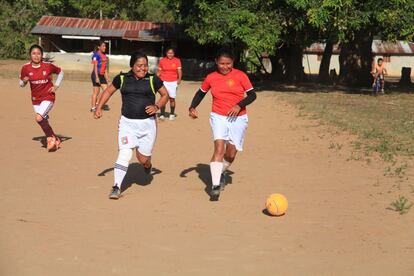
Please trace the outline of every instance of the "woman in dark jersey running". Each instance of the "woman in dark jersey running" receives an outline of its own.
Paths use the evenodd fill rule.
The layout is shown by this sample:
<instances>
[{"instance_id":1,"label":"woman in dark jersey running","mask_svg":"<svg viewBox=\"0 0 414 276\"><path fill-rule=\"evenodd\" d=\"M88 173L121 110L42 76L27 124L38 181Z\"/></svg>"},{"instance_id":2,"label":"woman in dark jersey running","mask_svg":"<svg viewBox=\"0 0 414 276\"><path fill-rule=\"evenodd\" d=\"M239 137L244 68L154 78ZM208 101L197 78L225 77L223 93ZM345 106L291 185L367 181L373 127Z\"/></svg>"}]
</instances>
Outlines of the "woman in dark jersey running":
<instances>
[{"instance_id":1,"label":"woman in dark jersey running","mask_svg":"<svg viewBox=\"0 0 414 276\"><path fill-rule=\"evenodd\" d=\"M98 103L94 116L97 120L102 117L102 107L109 99L118 88L122 96L122 115L119 122L118 137L119 151L118 158L114 167L114 183L109 198L116 199L120 198L122 182L126 173L135 148L138 161L143 166L146 173L150 175L152 166L151 159L152 151L156 140L157 128L155 115L160 108L164 107L168 100L168 95L163 83L159 77L148 73L148 60L147 56L139 52L132 54L130 61L131 70L127 73L122 73L116 76L111 84L103 93ZM161 95L160 99L156 102L156 95L157 91Z\"/></svg>"}]
</instances>

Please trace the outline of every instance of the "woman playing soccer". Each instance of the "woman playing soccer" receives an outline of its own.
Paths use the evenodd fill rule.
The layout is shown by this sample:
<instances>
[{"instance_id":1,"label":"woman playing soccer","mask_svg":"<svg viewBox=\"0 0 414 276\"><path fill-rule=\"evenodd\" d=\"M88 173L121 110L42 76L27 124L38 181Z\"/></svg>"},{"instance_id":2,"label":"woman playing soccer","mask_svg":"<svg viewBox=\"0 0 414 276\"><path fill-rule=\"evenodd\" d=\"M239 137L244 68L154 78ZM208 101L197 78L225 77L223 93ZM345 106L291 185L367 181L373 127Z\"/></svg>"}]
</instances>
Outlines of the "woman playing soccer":
<instances>
[{"instance_id":1,"label":"woman playing soccer","mask_svg":"<svg viewBox=\"0 0 414 276\"><path fill-rule=\"evenodd\" d=\"M194 119L198 118L198 113L196 109L203 99L208 91L211 90L213 100L210 121L214 139L214 152L211 159L210 168L212 180L212 188L209 199L216 202L219 198L221 187L225 185L225 172L233 162L238 151L242 151L245 132L248 124L248 119L246 111L246 106L253 102L256 98L256 94L248 77L244 72L233 68L234 57L229 51L223 50L219 52L216 58L217 71L209 74L205 79L200 88L196 93L189 109L189 116Z\"/></svg>"},{"instance_id":2,"label":"woman playing soccer","mask_svg":"<svg viewBox=\"0 0 414 276\"><path fill-rule=\"evenodd\" d=\"M122 96L122 115L119 122L118 136L119 150L118 158L114 167L114 184L111 192L109 196L110 199L119 199L121 192L121 185L126 173L133 154L133 150L136 149L136 155L139 163L143 166L146 173L150 175L152 166L151 157L156 138L157 130L155 115L160 108L164 107L168 100L168 94L159 77L148 74L148 60L147 56L139 52L132 54L130 61L131 70L125 74L121 73L114 78L112 83L103 93L97 105L94 117L98 120L102 115L102 107L109 99L118 88ZM161 97L155 104L155 95L157 91L160 93Z\"/></svg>"},{"instance_id":3,"label":"woman playing soccer","mask_svg":"<svg viewBox=\"0 0 414 276\"><path fill-rule=\"evenodd\" d=\"M55 99L55 93L59 87L63 78L63 71L58 67L49 62L43 62L43 50L41 46L37 45L32 45L29 50L30 58L30 62L24 65L21 70L19 85L23 87L30 81L31 95L33 107L36 114L35 119L42 129L47 139L47 148L49 151L58 150L60 143L60 139L55 134L48 121L49 117L48 115L54 105ZM52 82L52 74L56 74L58 75L54 84Z\"/></svg>"},{"instance_id":4,"label":"woman playing soccer","mask_svg":"<svg viewBox=\"0 0 414 276\"><path fill-rule=\"evenodd\" d=\"M168 92L170 101L170 109L171 109L169 117L170 120L174 120L176 116L175 113L176 101L175 101L177 90L177 88L181 81L182 75L182 68L180 59L175 57L175 52L173 48L168 48L166 52L166 57L162 58L160 61L158 69L157 74L162 80L164 85ZM165 119L165 108L161 108L161 114L160 119L163 120Z\"/></svg>"},{"instance_id":5,"label":"woman playing soccer","mask_svg":"<svg viewBox=\"0 0 414 276\"><path fill-rule=\"evenodd\" d=\"M93 91L91 99L91 112L94 112L96 109L96 105L99 99L100 89L104 90L108 87L109 79L107 70L108 64L108 59L105 53L106 49L106 45L104 41L99 41L98 48L97 46L97 51L93 53L92 59L93 69L91 74L91 78L93 87ZM109 110L109 106L105 105L103 110Z\"/></svg>"}]
</instances>

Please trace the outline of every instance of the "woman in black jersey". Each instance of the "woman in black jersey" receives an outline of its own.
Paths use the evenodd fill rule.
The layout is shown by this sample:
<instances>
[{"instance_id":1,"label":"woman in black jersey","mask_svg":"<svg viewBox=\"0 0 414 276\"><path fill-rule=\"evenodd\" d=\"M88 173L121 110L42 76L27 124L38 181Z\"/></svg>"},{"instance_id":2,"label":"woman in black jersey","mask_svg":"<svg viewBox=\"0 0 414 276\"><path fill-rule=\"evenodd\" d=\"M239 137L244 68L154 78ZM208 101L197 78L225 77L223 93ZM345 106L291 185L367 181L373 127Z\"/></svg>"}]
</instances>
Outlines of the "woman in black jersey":
<instances>
[{"instance_id":1,"label":"woman in black jersey","mask_svg":"<svg viewBox=\"0 0 414 276\"><path fill-rule=\"evenodd\" d=\"M160 108L164 107L168 100L168 94L161 79L157 76L148 73L148 57L138 51L131 56L130 63L131 70L127 73L118 75L114 78L112 83L103 93L98 103L94 116L97 120L102 117L102 108L117 89L120 90L122 97L122 115L119 122L118 138L119 150L119 155L114 167L114 184L111 192L109 196L110 199L119 199L121 192L121 185L127 171L130 160L133 154L133 149L136 149L136 155L139 162L143 166L146 173L150 174L152 166L151 160L152 150L156 140L157 128L155 114ZM161 97L156 104L156 92L160 93Z\"/></svg>"}]
</instances>

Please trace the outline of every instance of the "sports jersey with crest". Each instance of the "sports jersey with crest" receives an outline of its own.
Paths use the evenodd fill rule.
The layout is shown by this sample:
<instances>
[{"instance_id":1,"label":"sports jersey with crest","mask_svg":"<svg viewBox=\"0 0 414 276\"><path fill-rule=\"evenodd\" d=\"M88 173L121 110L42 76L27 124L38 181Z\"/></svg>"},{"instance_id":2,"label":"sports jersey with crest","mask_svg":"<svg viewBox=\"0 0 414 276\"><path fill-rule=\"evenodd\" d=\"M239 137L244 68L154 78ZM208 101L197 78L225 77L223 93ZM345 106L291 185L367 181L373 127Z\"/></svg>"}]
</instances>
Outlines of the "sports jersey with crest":
<instances>
[{"instance_id":1,"label":"sports jersey with crest","mask_svg":"<svg viewBox=\"0 0 414 276\"><path fill-rule=\"evenodd\" d=\"M33 105L38 105L43 101L48 101L55 102L55 93L50 93L49 90L53 86L52 79L52 74L59 74L61 71L61 69L51 63L42 61L37 68L33 67L31 63L28 63L23 66L21 70L20 79L22 80L28 76L31 90L32 101Z\"/></svg>"},{"instance_id":2,"label":"sports jersey with crest","mask_svg":"<svg viewBox=\"0 0 414 276\"><path fill-rule=\"evenodd\" d=\"M164 81L170 82L177 81L178 79L178 74L177 69L181 69L182 68L180 59L179 59L175 57L171 59L165 57L160 60L159 67L161 70L160 74L160 78Z\"/></svg>"},{"instance_id":3,"label":"sports jersey with crest","mask_svg":"<svg viewBox=\"0 0 414 276\"><path fill-rule=\"evenodd\" d=\"M220 115L227 116L230 109L244 99L245 93L253 89L253 87L247 75L243 72L237 69L232 68L232 71L225 75L222 74L217 71L211 73L206 77L201 86L201 90L206 93L211 89L212 97L213 97L212 112L216 113ZM241 116L247 113L246 108L242 108L237 116Z\"/></svg>"}]
</instances>

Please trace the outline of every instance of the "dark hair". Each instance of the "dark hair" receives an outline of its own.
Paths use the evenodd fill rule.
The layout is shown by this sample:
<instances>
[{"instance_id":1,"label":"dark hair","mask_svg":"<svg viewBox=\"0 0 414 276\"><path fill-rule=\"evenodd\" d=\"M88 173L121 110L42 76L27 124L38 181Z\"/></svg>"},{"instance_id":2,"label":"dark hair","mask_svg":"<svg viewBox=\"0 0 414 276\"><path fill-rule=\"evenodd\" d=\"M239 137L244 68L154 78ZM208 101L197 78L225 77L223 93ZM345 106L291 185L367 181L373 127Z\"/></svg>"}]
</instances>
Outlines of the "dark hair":
<instances>
[{"instance_id":1,"label":"dark hair","mask_svg":"<svg viewBox=\"0 0 414 276\"><path fill-rule=\"evenodd\" d=\"M99 47L103 44L105 44L107 43L103 40L99 40L96 46Z\"/></svg>"},{"instance_id":2,"label":"dark hair","mask_svg":"<svg viewBox=\"0 0 414 276\"><path fill-rule=\"evenodd\" d=\"M165 53L166 55L168 51L172 50L174 53L174 55L176 51L174 47L167 47L165 51Z\"/></svg>"},{"instance_id":3,"label":"dark hair","mask_svg":"<svg viewBox=\"0 0 414 276\"><path fill-rule=\"evenodd\" d=\"M232 51L228 49L224 48L223 48L219 50L216 56L216 59L218 59L222 57L226 57L231 59L234 60L234 55Z\"/></svg>"},{"instance_id":4,"label":"dark hair","mask_svg":"<svg viewBox=\"0 0 414 276\"><path fill-rule=\"evenodd\" d=\"M34 44L30 47L29 52L30 55L32 51L34 49L39 49L41 53L42 57L43 55L43 49L40 45L36 44Z\"/></svg>"},{"instance_id":5,"label":"dark hair","mask_svg":"<svg viewBox=\"0 0 414 276\"><path fill-rule=\"evenodd\" d=\"M383 58L377 58L379 59L376 61L380 62L378 61L383 61Z\"/></svg>"},{"instance_id":6,"label":"dark hair","mask_svg":"<svg viewBox=\"0 0 414 276\"><path fill-rule=\"evenodd\" d=\"M144 53L137 51L139 52L136 52L131 55L130 62L130 67L132 68L137 60L141 58L145 58L147 61L148 63L148 58Z\"/></svg>"}]
</instances>

